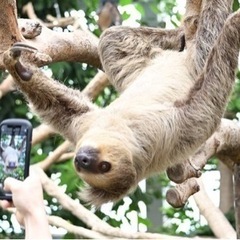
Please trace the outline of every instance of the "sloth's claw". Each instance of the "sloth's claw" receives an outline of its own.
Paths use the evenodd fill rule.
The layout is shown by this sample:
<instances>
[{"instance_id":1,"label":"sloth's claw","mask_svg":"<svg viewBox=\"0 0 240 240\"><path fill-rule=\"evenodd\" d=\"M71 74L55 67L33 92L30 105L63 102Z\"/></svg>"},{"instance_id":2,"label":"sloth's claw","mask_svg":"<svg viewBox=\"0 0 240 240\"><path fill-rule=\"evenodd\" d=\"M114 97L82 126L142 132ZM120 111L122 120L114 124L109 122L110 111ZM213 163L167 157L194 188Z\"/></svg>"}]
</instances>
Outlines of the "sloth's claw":
<instances>
[{"instance_id":1,"label":"sloth's claw","mask_svg":"<svg viewBox=\"0 0 240 240\"><path fill-rule=\"evenodd\" d=\"M26 50L32 52L38 51L36 50L38 49L34 47L27 44L20 42L16 42L18 43L13 44L12 48L17 48L15 49L19 48L18 49Z\"/></svg>"},{"instance_id":2,"label":"sloth's claw","mask_svg":"<svg viewBox=\"0 0 240 240\"><path fill-rule=\"evenodd\" d=\"M22 50L23 51L33 52L33 53L37 51L37 49L36 48L26 44L22 43L15 43L11 48L10 50L12 54L12 57L15 59L19 58L21 54Z\"/></svg>"},{"instance_id":3,"label":"sloth's claw","mask_svg":"<svg viewBox=\"0 0 240 240\"><path fill-rule=\"evenodd\" d=\"M10 54L11 58L15 60L15 64L14 67L17 74L20 79L24 81L29 81L32 77L33 73L30 69L26 67L19 61L22 51L26 51L32 53L36 53L37 51L37 49L33 47L23 43L16 43L11 47L10 52Z\"/></svg>"}]
</instances>

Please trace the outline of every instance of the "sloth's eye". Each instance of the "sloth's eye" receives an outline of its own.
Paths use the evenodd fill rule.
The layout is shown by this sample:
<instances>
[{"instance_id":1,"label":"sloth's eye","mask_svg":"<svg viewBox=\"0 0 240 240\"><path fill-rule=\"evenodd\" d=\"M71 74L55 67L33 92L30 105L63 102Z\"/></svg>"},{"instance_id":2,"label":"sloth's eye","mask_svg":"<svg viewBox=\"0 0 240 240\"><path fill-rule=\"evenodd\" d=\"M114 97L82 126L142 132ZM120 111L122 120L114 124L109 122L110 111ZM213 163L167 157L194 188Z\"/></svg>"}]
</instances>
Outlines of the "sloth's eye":
<instances>
[{"instance_id":1,"label":"sloth's eye","mask_svg":"<svg viewBox=\"0 0 240 240\"><path fill-rule=\"evenodd\" d=\"M103 161L99 164L99 170L103 173L104 173L108 172L111 168L111 164L109 162Z\"/></svg>"}]
</instances>

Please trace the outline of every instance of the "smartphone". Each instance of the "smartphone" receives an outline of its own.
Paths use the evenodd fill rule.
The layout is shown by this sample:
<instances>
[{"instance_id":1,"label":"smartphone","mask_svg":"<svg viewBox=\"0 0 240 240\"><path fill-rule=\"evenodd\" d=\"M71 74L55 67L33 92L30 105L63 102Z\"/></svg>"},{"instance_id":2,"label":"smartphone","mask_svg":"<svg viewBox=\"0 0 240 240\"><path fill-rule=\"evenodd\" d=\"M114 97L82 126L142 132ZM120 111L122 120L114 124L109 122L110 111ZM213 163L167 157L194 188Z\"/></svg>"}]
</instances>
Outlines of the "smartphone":
<instances>
[{"instance_id":1,"label":"smartphone","mask_svg":"<svg viewBox=\"0 0 240 240\"><path fill-rule=\"evenodd\" d=\"M5 119L0 124L0 199L12 200L12 196L10 192L4 191L3 186L4 181L7 177L11 177L15 178L19 180L24 180L29 174L30 155L32 134L32 126L30 122L24 119Z\"/></svg>"}]
</instances>

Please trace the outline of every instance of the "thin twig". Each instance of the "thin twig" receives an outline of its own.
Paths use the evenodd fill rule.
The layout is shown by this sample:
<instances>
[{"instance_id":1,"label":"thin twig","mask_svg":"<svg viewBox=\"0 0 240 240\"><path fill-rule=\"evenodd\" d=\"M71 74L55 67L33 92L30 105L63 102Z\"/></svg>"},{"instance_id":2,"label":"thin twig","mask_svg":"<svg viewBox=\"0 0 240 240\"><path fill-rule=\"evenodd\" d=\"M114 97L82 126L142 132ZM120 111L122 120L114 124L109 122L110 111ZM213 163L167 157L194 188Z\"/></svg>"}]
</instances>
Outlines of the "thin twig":
<instances>
[{"instance_id":1,"label":"thin twig","mask_svg":"<svg viewBox=\"0 0 240 240\"><path fill-rule=\"evenodd\" d=\"M55 149L45 160L37 163L35 165L39 167L44 170L46 170L54 163L59 159L62 154L68 151L72 146L72 145L69 141L65 141Z\"/></svg>"}]
</instances>

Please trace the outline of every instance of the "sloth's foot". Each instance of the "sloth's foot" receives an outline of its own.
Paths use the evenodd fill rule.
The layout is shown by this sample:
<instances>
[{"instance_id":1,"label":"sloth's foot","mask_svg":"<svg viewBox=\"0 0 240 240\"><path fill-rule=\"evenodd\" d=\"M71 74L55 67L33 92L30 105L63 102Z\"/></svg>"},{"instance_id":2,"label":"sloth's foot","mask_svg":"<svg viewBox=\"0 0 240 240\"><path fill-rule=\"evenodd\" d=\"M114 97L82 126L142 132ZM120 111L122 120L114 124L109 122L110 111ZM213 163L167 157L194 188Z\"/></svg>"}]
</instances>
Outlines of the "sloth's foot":
<instances>
[{"instance_id":1,"label":"sloth's foot","mask_svg":"<svg viewBox=\"0 0 240 240\"><path fill-rule=\"evenodd\" d=\"M29 81L31 78L33 74L32 70L31 70L25 65L30 65L26 63L29 62L34 62L34 59L36 59L37 49L33 47L23 43L15 43L9 50L4 53L3 57L3 61L7 69L10 73L16 80ZM25 53L23 57L22 55L22 62L20 62L20 58L22 54L22 52L26 52ZM31 54L26 54L29 53Z\"/></svg>"},{"instance_id":2,"label":"sloth's foot","mask_svg":"<svg viewBox=\"0 0 240 240\"><path fill-rule=\"evenodd\" d=\"M42 66L52 62L52 60L50 56L44 53L39 52L36 48L21 42L19 43L15 43L9 50L4 53L3 57L3 61L6 67L14 78L17 80L28 81L30 80L33 74L33 70L35 68L30 66ZM20 58L21 56L21 60L20 62Z\"/></svg>"},{"instance_id":3,"label":"sloth's foot","mask_svg":"<svg viewBox=\"0 0 240 240\"><path fill-rule=\"evenodd\" d=\"M31 78L33 74L33 72L29 69L24 66L19 60L19 59L21 55L22 51L26 51L34 53L37 52L37 49L31 46L21 43L17 43L13 45L9 51L12 58L15 62L15 70L17 74L21 79L21 80L25 81L29 81Z\"/></svg>"}]
</instances>

